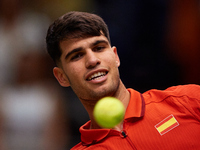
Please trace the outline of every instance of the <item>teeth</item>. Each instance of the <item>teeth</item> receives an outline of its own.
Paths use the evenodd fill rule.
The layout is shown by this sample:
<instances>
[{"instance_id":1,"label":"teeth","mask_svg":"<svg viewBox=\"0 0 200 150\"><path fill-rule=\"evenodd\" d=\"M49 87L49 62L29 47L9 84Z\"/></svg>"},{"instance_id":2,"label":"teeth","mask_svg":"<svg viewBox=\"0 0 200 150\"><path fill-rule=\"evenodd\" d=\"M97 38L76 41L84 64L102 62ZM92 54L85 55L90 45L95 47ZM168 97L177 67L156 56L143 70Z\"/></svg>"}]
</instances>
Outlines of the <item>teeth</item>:
<instances>
[{"instance_id":1,"label":"teeth","mask_svg":"<svg viewBox=\"0 0 200 150\"><path fill-rule=\"evenodd\" d=\"M89 80L98 79L102 77L107 73L105 72L99 72L97 73L96 73L92 75L87 79Z\"/></svg>"}]
</instances>

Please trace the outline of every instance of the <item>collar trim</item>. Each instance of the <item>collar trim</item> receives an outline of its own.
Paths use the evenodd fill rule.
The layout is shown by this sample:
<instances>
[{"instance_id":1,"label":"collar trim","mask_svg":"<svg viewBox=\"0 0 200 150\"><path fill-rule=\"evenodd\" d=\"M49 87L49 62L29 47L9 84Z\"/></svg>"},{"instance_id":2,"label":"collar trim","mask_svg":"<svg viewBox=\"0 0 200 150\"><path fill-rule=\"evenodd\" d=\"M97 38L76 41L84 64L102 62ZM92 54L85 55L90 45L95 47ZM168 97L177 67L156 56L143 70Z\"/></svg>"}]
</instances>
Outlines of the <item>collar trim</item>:
<instances>
[{"instance_id":1,"label":"collar trim","mask_svg":"<svg viewBox=\"0 0 200 150\"><path fill-rule=\"evenodd\" d=\"M132 89L127 89L130 93L130 100L127 108L125 113L125 117L124 120L129 121L130 121L134 119L135 121L142 117L144 116L145 108L145 102L143 97L142 94ZM91 121L89 121L82 126L81 126L79 130L81 134L81 139L82 143L84 146L88 146L98 142L102 140L110 134L110 135L114 133L115 130L109 129L90 129L90 127ZM139 118L137 119L135 120L135 118Z\"/></svg>"}]
</instances>

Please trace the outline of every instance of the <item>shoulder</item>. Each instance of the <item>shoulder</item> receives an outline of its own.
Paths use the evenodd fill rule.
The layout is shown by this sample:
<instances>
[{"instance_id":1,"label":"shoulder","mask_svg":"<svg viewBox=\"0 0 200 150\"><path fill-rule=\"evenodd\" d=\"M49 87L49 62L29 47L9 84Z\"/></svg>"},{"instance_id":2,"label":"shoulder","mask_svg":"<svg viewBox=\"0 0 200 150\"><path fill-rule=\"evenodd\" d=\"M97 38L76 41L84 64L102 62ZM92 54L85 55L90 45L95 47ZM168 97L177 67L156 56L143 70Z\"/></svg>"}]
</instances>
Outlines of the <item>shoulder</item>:
<instances>
[{"instance_id":1,"label":"shoulder","mask_svg":"<svg viewBox=\"0 0 200 150\"><path fill-rule=\"evenodd\" d=\"M193 84L190 84L186 85L182 85L171 87L165 90L165 91L170 93L171 95L178 96L187 96L189 98L193 98L199 100L200 100L200 86L198 85Z\"/></svg>"},{"instance_id":2,"label":"shoulder","mask_svg":"<svg viewBox=\"0 0 200 150\"><path fill-rule=\"evenodd\" d=\"M148 91L144 93L143 94L144 98L146 98L147 102L148 104L148 102L153 100L154 101L159 101L164 99L170 96L173 97L188 96L186 97L194 98L200 100L200 86L198 85L193 84L189 84L187 85L183 85L173 86L168 88L164 90L159 90L153 89Z\"/></svg>"},{"instance_id":3,"label":"shoulder","mask_svg":"<svg viewBox=\"0 0 200 150\"><path fill-rule=\"evenodd\" d=\"M174 109L181 112L184 112L184 114L189 114L191 115L199 121L200 121L200 110L199 112L200 106L200 87L199 85L195 85L189 84L191 85L182 85L170 87L165 90L152 90L148 91L143 94L145 101L146 107L147 105L150 107L158 107L157 103L158 104L160 104L159 107L159 109L166 110L168 111Z\"/></svg>"},{"instance_id":4,"label":"shoulder","mask_svg":"<svg viewBox=\"0 0 200 150\"><path fill-rule=\"evenodd\" d=\"M105 150L110 149L108 145L105 145L105 143L103 144L93 144L89 145L85 146L87 145L84 146L82 142L79 143L69 150Z\"/></svg>"},{"instance_id":5,"label":"shoulder","mask_svg":"<svg viewBox=\"0 0 200 150\"><path fill-rule=\"evenodd\" d=\"M70 149L71 150L84 150L85 148L82 144L82 142L79 143Z\"/></svg>"},{"instance_id":6,"label":"shoulder","mask_svg":"<svg viewBox=\"0 0 200 150\"><path fill-rule=\"evenodd\" d=\"M187 84L189 85L185 85L173 86L168 88L164 91L173 91L173 92L178 94L182 94L184 93L186 95L193 95L197 97L200 97L200 86L195 84Z\"/></svg>"}]
</instances>

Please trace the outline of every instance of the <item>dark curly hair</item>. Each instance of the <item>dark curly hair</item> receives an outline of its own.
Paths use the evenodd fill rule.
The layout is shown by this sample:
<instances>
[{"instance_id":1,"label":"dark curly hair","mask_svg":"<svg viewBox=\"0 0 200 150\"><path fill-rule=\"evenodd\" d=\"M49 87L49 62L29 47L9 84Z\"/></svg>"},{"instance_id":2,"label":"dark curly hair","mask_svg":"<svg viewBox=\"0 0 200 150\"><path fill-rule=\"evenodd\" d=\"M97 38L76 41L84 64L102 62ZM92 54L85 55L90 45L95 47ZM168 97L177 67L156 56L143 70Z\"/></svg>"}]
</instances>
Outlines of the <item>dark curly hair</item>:
<instances>
[{"instance_id":1,"label":"dark curly hair","mask_svg":"<svg viewBox=\"0 0 200 150\"><path fill-rule=\"evenodd\" d=\"M47 50L49 54L56 64L60 63L61 50L59 45L61 41L76 38L83 38L95 36L99 36L103 34L108 40L110 43L110 38L108 28L106 24L102 18L95 14L85 12L81 12L73 11L65 14L53 22L49 27L48 32L47 30L46 42Z\"/></svg>"}]
</instances>

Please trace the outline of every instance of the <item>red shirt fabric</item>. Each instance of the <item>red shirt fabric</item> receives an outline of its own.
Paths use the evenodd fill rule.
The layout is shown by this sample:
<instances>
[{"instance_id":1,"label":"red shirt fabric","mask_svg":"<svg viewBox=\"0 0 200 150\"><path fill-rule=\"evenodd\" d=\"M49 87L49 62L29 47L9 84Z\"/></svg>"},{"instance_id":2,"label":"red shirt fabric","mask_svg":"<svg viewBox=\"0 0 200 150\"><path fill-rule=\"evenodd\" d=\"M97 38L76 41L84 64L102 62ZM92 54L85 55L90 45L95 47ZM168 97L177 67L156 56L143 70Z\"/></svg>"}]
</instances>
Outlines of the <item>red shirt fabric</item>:
<instances>
[{"instance_id":1,"label":"red shirt fabric","mask_svg":"<svg viewBox=\"0 0 200 150\"><path fill-rule=\"evenodd\" d=\"M162 91L153 89L142 94L132 89L127 89L131 95L130 99L129 104L126 111L123 126L123 131L118 131L111 129L90 129L90 121L80 127L81 138L81 142L72 148L72 150L135 150L133 149L142 150L146 149L151 150L160 149L165 150L169 150L200 149L200 86L196 85L181 85L179 86L174 86Z\"/></svg>"}]
</instances>

